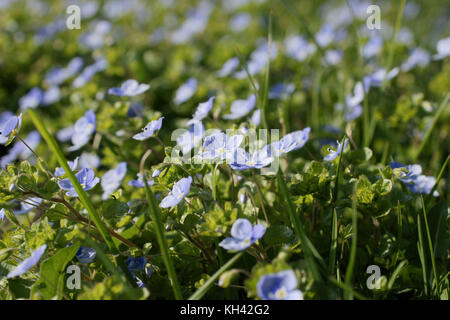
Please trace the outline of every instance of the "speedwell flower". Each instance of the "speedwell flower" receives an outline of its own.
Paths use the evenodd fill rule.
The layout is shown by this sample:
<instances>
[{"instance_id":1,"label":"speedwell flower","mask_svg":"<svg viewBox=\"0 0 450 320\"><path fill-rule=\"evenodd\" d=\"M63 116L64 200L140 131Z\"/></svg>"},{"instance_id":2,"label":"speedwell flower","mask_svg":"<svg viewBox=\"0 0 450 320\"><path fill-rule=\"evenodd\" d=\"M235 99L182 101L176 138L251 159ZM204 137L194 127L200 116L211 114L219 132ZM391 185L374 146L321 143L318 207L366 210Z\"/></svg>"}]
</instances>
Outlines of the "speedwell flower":
<instances>
[{"instance_id":1,"label":"speedwell flower","mask_svg":"<svg viewBox=\"0 0 450 320\"><path fill-rule=\"evenodd\" d=\"M48 245L44 244L33 252L30 257L24 260L13 270L8 273L7 278L9 279L23 274L37 264L46 250L47 246Z\"/></svg>"},{"instance_id":2,"label":"speedwell flower","mask_svg":"<svg viewBox=\"0 0 450 320\"><path fill-rule=\"evenodd\" d=\"M0 123L0 139L3 143L7 142L10 138L10 136L14 131L19 129L21 125L22 119L22 112L19 116L15 116L5 117L4 123Z\"/></svg>"},{"instance_id":3,"label":"speedwell flower","mask_svg":"<svg viewBox=\"0 0 450 320\"><path fill-rule=\"evenodd\" d=\"M179 202L184 199L184 198L189 192L192 181L192 177L190 176L187 178L183 178L174 184L171 192L164 198L160 204L160 207L165 208L176 206Z\"/></svg>"},{"instance_id":4,"label":"speedwell flower","mask_svg":"<svg viewBox=\"0 0 450 320\"><path fill-rule=\"evenodd\" d=\"M176 92L174 100L174 103L178 105L183 103L190 99L195 93L197 88L197 80L194 78L189 78L186 83L179 87Z\"/></svg>"},{"instance_id":5,"label":"speedwell flower","mask_svg":"<svg viewBox=\"0 0 450 320\"><path fill-rule=\"evenodd\" d=\"M86 168L84 168L75 175L82 187L85 191L89 190L95 187L99 182L100 180L97 176L96 178L93 170ZM59 187L67 192L66 193L67 196L74 197L78 196L74 186L73 186L71 182L68 178L58 181Z\"/></svg>"},{"instance_id":6,"label":"speedwell flower","mask_svg":"<svg viewBox=\"0 0 450 320\"><path fill-rule=\"evenodd\" d=\"M138 140L140 141L145 140L151 137L155 134L155 131L157 131L161 129L163 117L160 118L152 121L147 124L142 130L142 132L137 134L133 136L133 139Z\"/></svg>"},{"instance_id":7,"label":"speedwell flower","mask_svg":"<svg viewBox=\"0 0 450 320\"><path fill-rule=\"evenodd\" d=\"M82 118L78 119L73 128L73 131L71 139L73 145L67 149L70 151L74 151L78 150L86 144L90 140L91 136L96 130L96 116L93 110L88 110Z\"/></svg>"},{"instance_id":8,"label":"speedwell flower","mask_svg":"<svg viewBox=\"0 0 450 320\"><path fill-rule=\"evenodd\" d=\"M256 102L256 98L254 94L251 94L247 99L243 100L235 100L231 105L230 109L231 113L223 116L224 119L233 120L241 118L249 113L254 107Z\"/></svg>"},{"instance_id":9,"label":"speedwell flower","mask_svg":"<svg viewBox=\"0 0 450 320\"><path fill-rule=\"evenodd\" d=\"M266 230L265 226L258 224L253 227L249 220L242 218L238 218L233 224L231 231L231 237L229 237L220 242L219 245L225 249L233 252L237 251L241 251L247 249L263 236Z\"/></svg>"},{"instance_id":10,"label":"speedwell flower","mask_svg":"<svg viewBox=\"0 0 450 320\"><path fill-rule=\"evenodd\" d=\"M400 172L399 180L406 184L406 185L413 193L420 194L429 194L433 188L436 182L436 178L432 176L427 176L422 174L422 167L417 164L408 165L404 166L403 164L396 162L391 162L389 166L393 169L397 169L402 168L406 170L406 172ZM440 194L436 191L434 191L433 196L437 196Z\"/></svg>"},{"instance_id":11,"label":"speedwell flower","mask_svg":"<svg viewBox=\"0 0 450 320\"><path fill-rule=\"evenodd\" d=\"M301 291L296 289L298 285L298 282L294 271L290 270L286 270L273 274L267 274L262 276L258 282L257 285L258 296L264 300L303 300L303 295Z\"/></svg>"},{"instance_id":12,"label":"speedwell flower","mask_svg":"<svg viewBox=\"0 0 450 320\"><path fill-rule=\"evenodd\" d=\"M201 158L207 160L211 160L219 158L220 160L229 159L242 142L244 138L242 135L236 135L229 137L223 132L220 132L206 137L203 145L204 151L200 155Z\"/></svg>"},{"instance_id":13,"label":"speedwell flower","mask_svg":"<svg viewBox=\"0 0 450 320\"><path fill-rule=\"evenodd\" d=\"M199 104L196 111L193 116L193 119L189 120L187 124L190 125L196 122L198 122L204 119L212 108L215 97L214 95L213 97L211 97L205 102Z\"/></svg>"},{"instance_id":14,"label":"speedwell flower","mask_svg":"<svg viewBox=\"0 0 450 320\"><path fill-rule=\"evenodd\" d=\"M114 192L119 188L122 182L125 177L127 170L127 162L122 162L117 165L117 167L106 172L103 176L101 180L101 185L104 191L102 198L105 200Z\"/></svg>"},{"instance_id":15,"label":"speedwell flower","mask_svg":"<svg viewBox=\"0 0 450 320\"><path fill-rule=\"evenodd\" d=\"M274 142L270 144L272 154L277 157L281 156L285 153L302 148L308 140L310 131L310 127L307 127L302 130L295 131L288 134L284 136L281 140Z\"/></svg>"},{"instance_id":16,"label":"speedwell flower","mask_svg":"<svg viewBox=\"0 0 450 320\"><path fill-rule=\"evenodd\" d=\"M78 259L79 263L85 264L89 264L92 263L96 256L96 250L92 248L80 246L76 254L76 258Z\"/></svg>"},{"instance_id":17,"label":"speedwell flower","mask_svg":"<svg viewBox=\"0 0 450 320\"><path fill-rule=\"evenodd\" d=\"M328 150L330 153L324 157L324 160L327 161L332 161L338 157L345 149L347 145L348 141L348 139L345 139L343 145L338 141L337 142L337 147L336 151L334 151L330 149Z\"/></svg>"},{"instance_id":18,"label":"speedwell flower","mask_svg":"<svg viewBox=\"0 0 450 320\"><path fill-rule=\"evenodd\" d=\"M135 96L140 94L146 91L150 88L150 85L146 84L139 84L138 81L137 81L133 79L129 79L122 83L121 87L117 88L118 87L110 88L107 92L112 95L123 96Z\"/></svg>"}]
</instances>

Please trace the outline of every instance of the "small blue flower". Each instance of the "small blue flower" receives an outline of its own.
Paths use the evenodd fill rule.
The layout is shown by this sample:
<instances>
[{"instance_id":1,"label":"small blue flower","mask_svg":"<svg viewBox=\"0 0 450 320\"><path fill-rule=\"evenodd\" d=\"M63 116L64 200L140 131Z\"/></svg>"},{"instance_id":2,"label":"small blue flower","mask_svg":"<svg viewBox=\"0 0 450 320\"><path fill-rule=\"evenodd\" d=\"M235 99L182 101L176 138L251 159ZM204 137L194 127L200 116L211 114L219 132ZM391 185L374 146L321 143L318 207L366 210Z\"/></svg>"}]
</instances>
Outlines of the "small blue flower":
<instances>
[{"instance_id":1,"label":"small blue flower","mask_svg":"<svg viewBox=\"0 0 450 320\"><path fill-rule=\"evenodd\" d=\"M230 167L234 170L244 170L253 168L260 169L267 166L273 162L274 158L270 156L270 150L268 146L263 148L252 153L251 155L241 148L238 148L234 153L231 160Z\"/></svg>"},{"instance_id":2,"label":"small blue flower","mask_svg":"<svg viewBox=\"0 0 450 320\"><path fill-rule=\"evenodd\" d=\"M47 246L48 245L44 244L33 252L30 257L22 261L15 269L8 273L7 278L9 279L23 274L37 264L45 252Z\"/></svg>"},{"instance_id":3,"label":"small blue flower","mask_svg":"<svg viewBox=\"0 0 450 320\"><path fill-rule=\"evenodd\" d=\"M92 263L96 256L96 250L92 248L80 246L76 254L76 258L78 259L79 263L85 264L89 264Z\"/></svg>"},{"instance_id":4,"label":"small blue flower","mask_svg":"<svg viewBox=\"0 0 450 320\"><path fill-rule=\"evenodd\" d=\"M107 60L103 58L101 58L97 60L92 64L86 67L77 78L76 77L72 84L73 88L78 88L82 87L91 80L94 75L98 72L105 70L107 68L108 64Z\"/></svg>"},{"instance_id":5,"label":"small blue flower","mask_svg":"<svg viewBox=\"0 0 450 320\"><path fill-rule=\"evenodd\" d=\"M242 142L245 136L240 135L236 135L229 137L223 132L219 132L209 136L205 138L203 146L204 151L199 155L202 159L207 160L222 159L220 160L229 159Z\"/></svg>"},{"instance_id":6,"label":"small blue flower","mask_svg":"<svg viewBox=\"0 0 450 320\"><path fill-rule=\"evenodd\" d=\"M307 127L302 130L295 131L288 134L284 136L281 140L271 143L271 152L274 156L279 157L288 152L302 148L309 139L310 127Z\"/></svg>"},{"instance_id":7,"label":"small blue flower","mask_svg":"<svg viewBox=\"0 0 450 320\"><path fill-rule=\"evenodd\" d=\"M255 243L257 240L261 239L264 234L266 230L265 226L258 224L253 227L249 220L242 218L238 218L233 224L231 231L231 236L225 239L219 243L219 246L223 247L223 248L232 252L245 250Z\"/></svg>"},{"instance_id":8,"label":"small blue flower","mask_svg":"<svg viewBox=\"0 0 450 320\"><path fill-rule=\"evenodd\" d=\"M189 153L192 149L201 143L204 133L205 132L203 124L200 122L194 122L190 127L189 131L184 132L184 133L177 137L176 141L178 146L181 148L183 155L185 155Z\"/></svg>"},{"instance_id":9,"label":"small blue flower","mask_svg":"<svg viewBox=\"0 0 450 320\"><path fill-rule=\"evenodd\" d=\"M189 78L186 83L179 87L176 92L175 94L174 103L177 105L181 104L185 102L191 98L195 93L197 89L197 80L194 78Z\"/></svg>"},{"instance_id":10,"label":"small blue flower","mask_svg":"<svg viewBox=\"0 0 450 320\"><path fill-rule=\"evenodd\" d=\"M57 67L52 69L45 74L44 81L53 86L59 86L68 79L74 76L80 71L83 65L83 60L79 57L74 57L68 64L66 68Z\"/></svg>"},{"instance_id":11,"label":"small blue flower","mask_svg":"<svg viewBox=\"0 0 450 320\"><path fill-rule=\"evenodd\" d=\"M152 178L160 177L158 176L161 174L161 170L156 169L156 171L155 169L152 175Z\"/></svg>"},{"instance_id":12,"label":"small blue flower","mask_svg":"<svg viewBox=\"0 0 450 320\"><path fill-rule=\"evenodd\" d=\"M145 187L145 182L141 173L138 173L137 176L138 179L137 180L133 180L129 181L128 185L131 186L138 188L142 188ZM154 185L154 181L151 179L149 180L147 180L147 182L149 186Z\"/></svg>"},{"instance_id":13,"label":"small blue flower","mask_svg":"<svg viewBox=\"0 0 450 320\"><path fill-rule=\"evenodd\" d=\"M296 289L298 285L298 282L294 271L290 270L286 270L273 274L267 274L262 276L259 280L257 284L257 289L259 297L264 300L303 300L303 295L301 291Z\"/></svg>"},{"instance_id":14,"label":"small blue flower","mask_svg":"<svg viewBox=\"0 0 450 320\"><path fill-rule=\"evenodd\" d=\"M317 43L320 47L325 47L332 43L335 39L335 32L333 26L329 24L324 24L316 35L315 39Z\"/></svg>"},{"instance_id":15,"label":"small blue flower","mask_svg":"<svg viewBox=\"0 0 450 320\"><path fill-rule=\"evenodd\" d=\"M78 164L79 158L78 156L74 161L68 161L68 164L71 170L74 171L78 168ZM64 169L61 167L57 167L55 170L55 174L54 172L55 177L59 177L64 175L66 174Z\"/></svg>"},{"instance_id":16,"label":"small blue flower","mask_svg":"<svg viewBox=\"0 0 450 320\"><path fill-rule=\"evenodd\" d=\"M95 169L99 167L101 162L100 158L96 155L97 154L83 152L79 158L79 166L81 169L86 168Z\"/></svg>"},{"instance_id":17,"label":"small blue flower","mask_svg":"<svg viewBox=\"0 0 450 320\"><path fill-rule=\"evenodd\" d=\"M19 158L22 160L25 160L29 158L33 155L31 151L24 145L22 141L17 141L9 151L8 154L1 158L0 163L1 161L1 167L5 169L6 165L14 161ZM31 131L25 139L25 141L32 149L36 149L40 142L41 137L37 131Z\"/></svg>"},{"instance_id":18,"label":"small blue flower","mask_svg":"<svg viewBox=\"0 0 450 320\"><path fill-rule=\"evenodd\" d=\"M256 102L256 98L254 94L252 94L245 100L237 100L232 103L230 108L231 114L227 114L223 116L224 119L233 120L241 118L249 113L254 107Z\"/></svg>"},{"instance_id":19,"label":"small blue flower","mask_svg":"<svg viewBox=\"0 0 450 320\"><path fill-rule=\"evenodd\" d=\"M434 60L440 60L450 56L450 36L446 38L444 38L442 39L437 42L436 48L438 53L435 55L433 57Z\"/></svg>"},{"instance_id":20,"label":"small blue flower","mask_svg":"<svg viewBox=\"0 0 450 320\"><path fill-rule=\"evenodd\" d=\"M0 211L0 220L3 220L5 217L6 213L4 208L3 207Z\"/></svg>"},{"instance_id":21,"label":"small blue flower","mask_svg":"<svg viewBox=\"0 0 450 320\"><path fill-rule=\"evenodd\" d=\"M405 183L408 188L415 194L429 194L433 188L437 180L432 176L422 175L422 168L419 164L408 165L404 166L402 163L393 162L389 164L391 168L394 169L402 168L406 170L406 172L401 172L399 180ZM437 196L440 194L436 191L434 191L433 196Z\"/></svg>"},{"instance_id":22,"label":"small blue flower","mask_svg":"<svg viewBox=\"0 0 450 320\"><path fill-rule=\"evenodd\" d=\"M78 119L73 128L73 131L71 139L73 146L69 147L67 151L74 151L78 150L86 144L90 140L91 136L96 130L96 118L95 114L92 110L88 110L82 118Z\"/></svg>"},{"instance_id":23,"label":"small blue flower","mask_svg":"<svg viewBox=\"0 0 450 320\"><path fill-rule=\"evenodd\" d=\"M245 29L250 24L251 20L251 15L247 13L240 13L236 15L235 15L230 21L229 25L232 31L237 32L239 32Z\"/></svg>"},{"instance_id":24,"label":"small blue flower","mask_svg":"<svg viewBox=\"0 0 450 320\"><path fill-rule=\"evenodd\" d=\"M160 204L160 207L165 208L167 208L175 206L184 199L189 192L192 181L192 177L189 176L188 178L183 178L174 184L171 192L164 198Z\"/></svg>"},{"instance_id":25,"label":"small blue flower","mask_svg":"<svg viewBox=\"0 0 450 320\"><path fill-rule=\"evenodd\" d=\"M128 97L135 96L141 94L146 91L150 88L150 85L146 84L139 84L136 80L132 79L129 79L122 83L121 87L117 88L118 87L110 88L107 92L112 95L123 96L130 96Z\"/></svg>"},{"instance_id":26,"label":"small blue flower","mask_svg":"<svg viewBox=\"0 0 450 320\"><path fill-rule=\"evenodd\" d=\"M95 177L95 174L93 170L86 168L84 168L75 175L77 179L82 186L83 190L87 191L95 187L100 181L99 177ZM61 189L67 191L66 194L67 196L74 197L78 196L78 195L74 187L68 178L58 181L58 185L59 185Z\"/></svg>"},{"instance_id":27,"label":"small blue flower","mask_svg":"<svg viewBox=\"0 0 450 320\"><path fill-rule=\"evenodd\" d=\"M196 122L198 122L204 119L212 108L215 97L214 95L213 97L211 97L205 102L199 104L194 114L192 119L188 121L187 125L190 125Z\"/></svg>"},{"instance_id":28,"label":"small blue flower","mask_svg":"<svg viewBox=\"0 0 450 320\"><path fill-rule=\"evenodd\" d=\"M327 64L331 66L334 66L340 63L343 57L343 53L339 50L333 49L329 49L331 50L327 50L325 53L324 59Z\"/></svg>"},{"instance_id":29,"label":"small blue flower","mask_svg":"<svg viewBox=\"0 0 450 320\"><path fill-rule=\"evenodd\" d=\"M28 108L32 108L33 109L38 107L41 103L43 97L43 93L41 89L37 87L34 87L24 96L19 100L19 105L21 110L24 110Z\"/></svg>"},{"instance_id":30,"label":"small blue flower","mask_svg":"<svg viewBox=\"0 0 450 320\"><path fill-rule=\"evenodd\" d=\"M367 59L369 59L375 56L381 51L383 44L383 38L379 35L375 35L374 37L373 35L361 50L362 51L362 55Z\"/></svg>"},{"instance_id":31,"label":"small blue flower","mask_svg":"<svg viewBox=\"0 0 450 320\"><path fill-rule=\"evenodd\" d=\"M117 165L117 167L106 172L103 176L101 180L101 185L104 191L102 198L105 200L114 192L119 188L122 182L126 175L127 169L127 162L122 162Z\"/></svg>"},{"instance_id":32,"label":"small blue flower","mask_svg":"<svg viewBox=\"0 0 450 320\"><path fill-rule=\"evenodd\" d=\"M41 104L44 106L47 106L55 103L59 101L60 99L60 91L59 87L56 86L52 86L44 92L43 93Z\"/></svg>"},{"instance_id":33,"label":"small blue flower","mask_svg":"<svg viewBox=\"0 0 450 320\"><path fill-rule=\"evenodd\" d=\"M42 201L42 199L38 197L32 197L27 199L27 202L21 202L20 205L20 209L14 210L13 211L14 214L17 215L21 215L26 214L36 208Z\"/></svg>"},{"instance_id":34,"label":"small blue flower","mask_svg":"<svg viewBox=\"0 0 450 320\"><path fill-rule=\"evenodd\" d=\"M407 60L400 67L403 72L407 72L411 70L417 66L424 67L428 65L430 63L431 59L431 55L424 49L420 48L416 48L411 51L411 52Z\"/></svg>"},{"instance_id":35,"label":"small blue flower","mask_svg":"<svg viewBox=\"0 0 450 320\"><path fill-rule=\"evenodd\" d=\"M129 257L127 260L126 264L129 270L133 273L142 271L145 269L147 262L146 258L142 256L140 257L134 258L136 257Z\"/></svg>"},{"instance_id":36,"label":"small blue flower","mask_svg":"<svg viewBox=\"0 0 450 320\"><path fill-rule=\"evenodd\" d=\"M256 109L258 110L255 110L250 119L255 128L259 126L261 119L261 109Z\"/></svg>"},{"instance_id":37,"label":"small blue flower","mask_svg":"<svg viewBox=\"0 0 450 320\"><path fill-rule=\"evenodd\" d=\"M279 82L271 87L269 93L269 98L272 99L282 99L287 98L293 93L295 89L295 85L292 83L285 83Z\"/></svg>"},{"instance_id":38,"label":"small blue flower","mask_svg":"<svg viewBox=\"0 0 450 320\"><path fill-rule=\"evenodd\" d=\"M324 160L327 161L332 161L336 159L345 149L348 143L348 139L345 139L343 145L338 141L337 143L337 147L336 151L334 151L330 149L328 150L330 153L324 157Z\"/></svg>"},{"instance_id":39,"label":"small blue flower","mask_svg":"<svg viewBox=\"0 0 450 320\"><path fill-rule=\"evenodd\" d=\"M377 70L371 74L369 75L364 77L363 80L364 88L365 92L369 92L370 88L373 87L380 87L385 79L390 80L398 75L399 71L399 68L393 68L391 71L387 72L386 69L382 68Z\"/></svg>"},{"instance_id":40,"label":"small blue flower","mask_svg":"<svg viewBox=\"0 0 450 320\"><path fill-rule=\"evenodd\" d=\"M162 126L162 120L165 118L163 117L160 118L152 121L147 124L142 130L142 132L137 134L133 136L133 139L140 141L146 140L154 135L156 131L160 130Z\"/></svg>"},{"instance_id":41,"label":"small blue flower","mask_svg":"<svg viewBox=\"0 0 450 320\"><path fill-rule=\"evenodd\" d=\"M286 49L287 55L292 58L300 62L305 60L313 54L314 54L316 50L316 46L312 43L309 42L302 37L298 36L291 35L286 38L284 42Z\"/></svg>"},{"instance_id":42,"label":"small blue flower","mask_svg":"<svg viewBox=\"0 0 450 320\"><path fill-rule=\"evenodd\" d=\"M21 125L22 121L22 112L19 116L15 116L5 117L2 120L5 122L0 123L0 140L4 143L5 143L10 139L10 135L19 129Z\"/></svg>"},{"instance_id":43,"label":"small blue flower","mask_svg":"<svg viewBox=\"0 0 450 320\"><path fill-rule=\"evenodd\" d=\"M218 71L217 71L216 75L219 77L225 77L231 74L239 65L239 60L237 57L233 57L225 62L221 69Z\"/></svg>"}]
</instances>

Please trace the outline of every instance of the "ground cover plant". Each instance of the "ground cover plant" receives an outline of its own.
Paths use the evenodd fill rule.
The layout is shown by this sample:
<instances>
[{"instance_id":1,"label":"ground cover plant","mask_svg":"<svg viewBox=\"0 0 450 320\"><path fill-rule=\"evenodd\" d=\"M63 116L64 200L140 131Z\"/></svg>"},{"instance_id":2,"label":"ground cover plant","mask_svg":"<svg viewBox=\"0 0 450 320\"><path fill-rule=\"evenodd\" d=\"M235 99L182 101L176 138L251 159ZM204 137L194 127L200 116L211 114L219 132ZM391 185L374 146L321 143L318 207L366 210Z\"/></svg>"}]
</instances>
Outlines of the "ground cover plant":
<instances>
[{"instance_id":1,"label":"ground cover plant","mask_svg":"<svg viewBox=\"0 0 450 320\"><path fill-rule=\"evenodd\" d=\"M443 1L370 1L360 0L310 1L270 0L53 1L2 0L0 10L0 299L263 299L437 299L448 300L449 288L449 136L450 41L449 6Z\"/></svg>"}]
</instances>

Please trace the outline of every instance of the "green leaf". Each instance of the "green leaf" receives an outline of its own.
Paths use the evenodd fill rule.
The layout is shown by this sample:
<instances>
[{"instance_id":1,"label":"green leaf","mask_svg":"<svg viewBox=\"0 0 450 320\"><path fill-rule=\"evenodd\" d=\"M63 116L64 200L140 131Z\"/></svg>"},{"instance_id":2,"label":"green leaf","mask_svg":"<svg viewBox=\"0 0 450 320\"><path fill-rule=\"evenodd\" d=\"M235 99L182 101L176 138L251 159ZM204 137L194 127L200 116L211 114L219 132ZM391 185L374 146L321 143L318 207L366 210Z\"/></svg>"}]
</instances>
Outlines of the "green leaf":
<instances>
[{"instance_id":1,"label":"green leaf","mask_svg":"<svg viewBox=\"0 0 450 320\"><path fill-rule=\"evenodd\" d=\"M53 256L41 264L40 273L40 279L33 285L31 293L33 298L39 297L45 299L51 299L55 297L61 299L63 295L65 281L65 272L67 264L73 259L79 249L79 245L71 245L71 246L58 250Z\"/></svg>"},{"instance_id":2,"label":"green leaf","mask_svg":"<svg viewBox=\"0 0 450 320\"><path fill-rule=\"evenodd\" d=\"M359 180L358 185L357 183L356 198L358 203L363 204L370 204L374 198L375 195L372 189L372 185L368 179L363 175L362 175Z\"/></svg>"}]
</instances>

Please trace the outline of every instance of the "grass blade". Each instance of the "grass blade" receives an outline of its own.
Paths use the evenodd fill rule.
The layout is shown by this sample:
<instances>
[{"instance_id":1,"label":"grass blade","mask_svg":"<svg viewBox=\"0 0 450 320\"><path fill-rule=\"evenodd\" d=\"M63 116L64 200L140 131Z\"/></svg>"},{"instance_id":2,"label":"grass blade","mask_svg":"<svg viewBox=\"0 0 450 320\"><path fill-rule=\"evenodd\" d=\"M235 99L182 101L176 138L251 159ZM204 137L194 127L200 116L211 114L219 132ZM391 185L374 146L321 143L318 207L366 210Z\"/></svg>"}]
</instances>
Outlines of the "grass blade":
<instances>
[{"instance_id":1,"label":"grass blade","mask_svg":"<svg viewBox=\"0 0 450 320\"><path fill-rule=\"evenodd\" d=\"M430 138L432 132L436 126L437 123L444 110L448 105L447 106L450 96L450 92L448 92L444 98L435 115L433 119L432 124L427 131L416 153L413 158L414 161L416 161L420 155L424 148Z\"/></svg>"},{"instance_id":2,"label":"grass blade","mask_svg":"<svg viewBox=\"0 0 450 320\"><path fill-rule=\"evenodd\" d=\"M213 275L198 289L197 289L195 293L188 298L188 300L200 300L223 273L227 270L242 256L244 252L239 252L225 264Z\"/></svg>"},{"instance_id":3,"label":"grass blade","mask_svg":"<svg viewBox=\"0 0 450 320\"><path fill-rule=\"evenodd\" d=\"M356 183L354 188L353 197L353 203L352 208L353 206L352 225L352 242L350 256L349 263L346 270L345 277L345 282L346 286L351 287L353 273L356 256L357 246L357 220L356 197L356 191L358 183ZM353 298L353 294L348 292L347 291L346 296L349 300Z\"/></svg>"},{"instance_id":4,"label":"grass blade","mask_svg":"<svg viewBox=\"0 0 450 320\"><path fill-rule=\"evenodd\" d=\"M57 159L60 165L65 171L76 191L81 202L88 212L90 217L98 229L102 237L110 249L115 252L119 252L118 251L111 238L105 226L86 192L85 192L69 166L66 158L55 140L50 134L41 120L33 109L28 109L28 112L34 124L41 135L47 143L49 147Z\"/></svg>"},{"instance_id":5,"label":"grass blade","mask_svg":"<svg viewBox=\"0 0 450 320\"><path fill-rule=\"evenodd\" d=\"M167 242L164 233L164 229L159 208L156 203L155 198L151 190L148 185L147 180L143 174L145 185L145 189L147 200L149 204L149 210L151 217L155 223L156 228L155 229L157 240L160 247L163 260L167 269L167 272L172 283L172 286L174 293L176 299L179 300L183 299L180 286L177 277L173 263L169 251Z\"/></svg>"}]
</instances>

